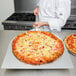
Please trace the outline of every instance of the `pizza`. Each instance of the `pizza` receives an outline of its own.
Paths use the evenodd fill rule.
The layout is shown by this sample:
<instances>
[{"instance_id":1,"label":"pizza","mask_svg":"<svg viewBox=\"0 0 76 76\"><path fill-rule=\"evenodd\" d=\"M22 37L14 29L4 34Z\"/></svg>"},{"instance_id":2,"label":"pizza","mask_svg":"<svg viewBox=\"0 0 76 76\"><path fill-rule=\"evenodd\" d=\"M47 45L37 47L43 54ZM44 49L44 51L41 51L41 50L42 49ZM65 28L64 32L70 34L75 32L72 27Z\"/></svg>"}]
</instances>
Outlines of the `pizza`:
<instances>
[{"instance_id":1,"label":"pizza","mask_svg":"<svg viewBox=\"0 0 76 76\"><path fill-rule=\"evenodd\" d=\"M71 53L76 54L76 34L74 34L67 36L64 40L64 42L66 46Z\"/></svg>"},{"instance_id":2,"label":"pizza","mask_svg":"<svg viewBox=\"0 0 76 76\"><path fill-rule=\"evenodd\" d=\"M28 31L24 33L22 33L20 34L13 39L12 44L12 50L13 54L17 57L16 58L25 63L30 64L37 65L51 62L55 60L62 55L64 51L64 47L62 41L56 37L56 36L49 32L39 31Z\"/></svg>"}]
</instances>

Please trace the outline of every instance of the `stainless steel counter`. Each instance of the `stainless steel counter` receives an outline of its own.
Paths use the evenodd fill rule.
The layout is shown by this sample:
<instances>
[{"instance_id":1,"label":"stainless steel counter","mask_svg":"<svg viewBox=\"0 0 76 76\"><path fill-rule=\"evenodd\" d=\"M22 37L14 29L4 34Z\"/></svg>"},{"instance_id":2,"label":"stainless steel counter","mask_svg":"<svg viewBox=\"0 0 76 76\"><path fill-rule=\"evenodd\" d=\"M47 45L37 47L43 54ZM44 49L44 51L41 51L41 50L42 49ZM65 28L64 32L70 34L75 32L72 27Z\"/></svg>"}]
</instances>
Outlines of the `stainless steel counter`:
<instances>
[{"instance_id":1,"label":"stainless steel counter","mask_svg":"<svg viewBox=\"0 0 76 76\"><path fill-rule=\"evenodd\" d=\"M76 76L76 56L74 56L70 54L69 54L73 63L74 67L73 69L69 69L65 70L67 69L61 70L63 69L59 70L54 70L56 69L52 70L21 70L23 69L15 70L17 69L13 70L6 70L0 69L0 76L18 76L16 75L20 76L24 76L22 75L29 76ZM8 45L12 38L19 34L23 32L26 32L24 31L0 31L0 68L1 66L6 53ZM62 32L58 32L54 31L51 33L53 33L62 39L63 39L68 35L72 34L76 34L76 30L63 30ZM68 60L67 61L68 63Z\"/></svg>"}]
</instances>

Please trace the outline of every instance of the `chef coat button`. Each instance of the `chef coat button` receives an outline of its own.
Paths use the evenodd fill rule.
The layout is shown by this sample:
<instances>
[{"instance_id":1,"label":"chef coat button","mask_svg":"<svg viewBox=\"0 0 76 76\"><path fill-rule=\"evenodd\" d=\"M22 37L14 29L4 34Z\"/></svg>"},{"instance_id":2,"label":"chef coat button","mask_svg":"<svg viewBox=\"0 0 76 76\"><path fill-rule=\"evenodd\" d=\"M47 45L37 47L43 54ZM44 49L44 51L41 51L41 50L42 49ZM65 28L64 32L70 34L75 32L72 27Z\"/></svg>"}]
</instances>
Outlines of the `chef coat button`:
<instances>
[{"instance_id":1,"label":"chef coat button","mask_svg":"<svg viewBox=\"0 0 76 76\"><path fill-rule=\"evenodd\" d=\"M61 16L64 14L60 13L60 17Z\"/></svg>"}]
</instances>

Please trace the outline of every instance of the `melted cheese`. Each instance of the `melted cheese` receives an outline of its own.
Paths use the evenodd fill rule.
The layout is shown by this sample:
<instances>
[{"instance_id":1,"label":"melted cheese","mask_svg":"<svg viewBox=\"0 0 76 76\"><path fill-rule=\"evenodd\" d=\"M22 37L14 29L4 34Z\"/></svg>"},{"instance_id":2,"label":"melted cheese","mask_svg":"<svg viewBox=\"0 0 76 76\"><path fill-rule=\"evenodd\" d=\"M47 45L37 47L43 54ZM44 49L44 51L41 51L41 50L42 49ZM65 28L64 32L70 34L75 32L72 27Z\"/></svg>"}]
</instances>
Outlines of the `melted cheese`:
<instances>
[{"instance_id":1,"label":"melted cheese","mask_svg":"<svg viewBox=\"0 0 76 76\"><path fill-rule=\"evenodd\" d=\"M25 35L25 36L19 38L18 43L15 45L17 46L17 50L21 52L22 51L34 51L36 55L40 55L38 53L42 54L40 52L42 51L44 55L50 56L49 55L49 51L51 51L55 49L56 49L57 42L53 39L48 36L47 36L44 34L39 33L37 34L33 33L35 34L31 33L29 35ZM43 48L43 46L44 46L44 47ZM41 48L43 49L40 49ZM31 56L30 55L30 57L31 57Z\"/></svg>"}]
</instances>

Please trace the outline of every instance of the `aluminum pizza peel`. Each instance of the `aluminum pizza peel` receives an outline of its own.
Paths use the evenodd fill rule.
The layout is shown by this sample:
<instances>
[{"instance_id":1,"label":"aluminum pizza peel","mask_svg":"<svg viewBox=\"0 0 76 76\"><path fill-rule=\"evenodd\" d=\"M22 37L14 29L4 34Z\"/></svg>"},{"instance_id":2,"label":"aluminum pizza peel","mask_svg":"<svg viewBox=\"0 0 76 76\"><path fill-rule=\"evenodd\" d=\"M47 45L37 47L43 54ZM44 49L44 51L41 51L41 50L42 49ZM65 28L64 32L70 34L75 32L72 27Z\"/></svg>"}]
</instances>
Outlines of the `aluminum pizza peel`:
<instances>
[{"instance_id":1,"label":"aluminum pizza peel","mask_svg":"<svg viewBox=\"0 0 76 76\"><path fill-rule=\"evenodd\" d=\"M2 64L1 69L73 69L73 65L68 53L66 48L65 47L64 45L65 50L62 56L55 61L51 63L41 65L37 65L36 67L36 65L32 65L28 64L22 62L17 59L16 58L13 54L12 52L12 48L11 43L12 45L12 40L11 40L8 47L6 55ZM32 30L30 31L37 31L41 30L42 31L39 27L36 27ZM60 35L56 32L50 32L52 33L60 37ZM38 17L35 17L38 19L35 21L39 21ZM67 61L68 59L68 63ZM61 37L61 39L62 39L62 38Z\"/></svg>"}]
</instances>

